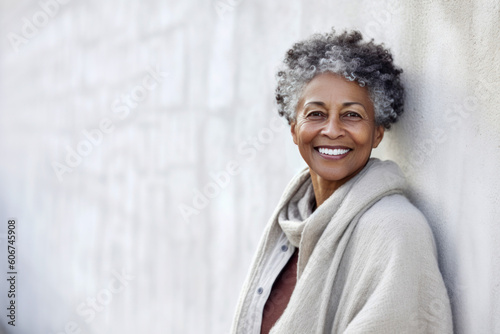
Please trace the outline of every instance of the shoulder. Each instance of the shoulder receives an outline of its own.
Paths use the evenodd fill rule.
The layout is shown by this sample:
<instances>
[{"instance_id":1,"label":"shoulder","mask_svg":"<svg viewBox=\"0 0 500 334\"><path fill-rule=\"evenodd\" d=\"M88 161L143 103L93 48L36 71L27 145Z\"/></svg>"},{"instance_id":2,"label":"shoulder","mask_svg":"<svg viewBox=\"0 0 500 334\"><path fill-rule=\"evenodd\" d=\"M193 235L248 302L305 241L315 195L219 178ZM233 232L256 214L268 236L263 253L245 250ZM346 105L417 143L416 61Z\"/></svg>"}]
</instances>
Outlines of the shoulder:
<instances>
[{"instance_id":1,"label":"shoulder","mask_svg":"<svg viewBox=\"0 0 500 334\"><path fill-rule=\"evenodd\" d=\"M420 253L424 252L435 256L436 251L434 239L431 229L425 217L419 209L417 208L403 195L395 194L383 198L377 202L362 215L353 233L353 237L358 240L360 245L366 245L372 248L382 248L389 252L397 251L400 252L412 252L416 251Z\"/></svg>"}]
</instances>

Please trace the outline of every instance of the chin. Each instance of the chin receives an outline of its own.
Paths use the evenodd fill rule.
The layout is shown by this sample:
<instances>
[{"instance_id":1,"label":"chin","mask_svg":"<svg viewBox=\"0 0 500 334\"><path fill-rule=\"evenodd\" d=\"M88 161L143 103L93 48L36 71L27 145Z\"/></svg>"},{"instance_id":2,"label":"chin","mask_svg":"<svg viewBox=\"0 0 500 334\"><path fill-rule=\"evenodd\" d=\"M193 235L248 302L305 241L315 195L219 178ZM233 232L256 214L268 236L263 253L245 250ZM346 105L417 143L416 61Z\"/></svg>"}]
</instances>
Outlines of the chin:
<instances>
[{"instance_id":1,"label":"chin","mask_svg":"<svg viewBox=\"0 0 500 334\"><path fill-rule=\"evenodd\" d=\"M310 166L310 170L311 170L317 175L326 181L339 181L349 177L349 176L354 173L350 173L343 168L311 168Z\"/></svg>"}]
</instances>

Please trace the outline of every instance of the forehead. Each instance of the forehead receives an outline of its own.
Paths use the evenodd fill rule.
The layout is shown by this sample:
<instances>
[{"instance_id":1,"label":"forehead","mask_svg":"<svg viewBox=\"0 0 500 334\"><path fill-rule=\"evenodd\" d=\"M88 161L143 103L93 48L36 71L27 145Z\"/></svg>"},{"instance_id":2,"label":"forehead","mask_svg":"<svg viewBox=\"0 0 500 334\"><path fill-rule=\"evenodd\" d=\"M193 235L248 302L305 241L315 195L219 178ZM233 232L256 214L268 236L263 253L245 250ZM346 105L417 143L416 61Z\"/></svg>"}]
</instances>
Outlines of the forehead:
<instances>
[{"instance_id":1,"label":"forehead","mask_svg":"<svg viewBox=\"0 0 500 334\"><path fill-rule=\"evenodd\" d=\"M301 96L299 105L303 105L309 101L321 101L325 103L335 104L347 102L357 102L361 103L366 107L374 106L372 105L368 90L364 87L360 87L358 83L350 81L339 75L327 72L328 73L322 73L314 77L305 87Z\"/></svg>"}]
</instances>

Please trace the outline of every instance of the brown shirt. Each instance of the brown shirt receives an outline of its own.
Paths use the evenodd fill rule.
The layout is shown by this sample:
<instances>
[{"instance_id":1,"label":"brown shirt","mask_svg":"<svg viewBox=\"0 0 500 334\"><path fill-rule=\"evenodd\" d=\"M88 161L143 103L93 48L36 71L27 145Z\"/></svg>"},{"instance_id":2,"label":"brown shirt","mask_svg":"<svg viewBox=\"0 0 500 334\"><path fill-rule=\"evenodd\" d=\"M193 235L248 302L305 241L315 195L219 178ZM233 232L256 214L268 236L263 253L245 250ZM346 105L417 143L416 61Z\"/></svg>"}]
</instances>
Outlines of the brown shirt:
<instances>
[{"instance_id":1,"label":"brown shirt","mask_svg":"<svg viewBox=\"0 0 500 334\"><path fill-rule=\"evenodd\" d=\"M279 275L273 285L268 299L263 310L261 330L261 334L268 334L272 327L283 313L287 306L296 283L297 273L298 247L296 248L292 256Z\"/></svg>"}]
</instances>

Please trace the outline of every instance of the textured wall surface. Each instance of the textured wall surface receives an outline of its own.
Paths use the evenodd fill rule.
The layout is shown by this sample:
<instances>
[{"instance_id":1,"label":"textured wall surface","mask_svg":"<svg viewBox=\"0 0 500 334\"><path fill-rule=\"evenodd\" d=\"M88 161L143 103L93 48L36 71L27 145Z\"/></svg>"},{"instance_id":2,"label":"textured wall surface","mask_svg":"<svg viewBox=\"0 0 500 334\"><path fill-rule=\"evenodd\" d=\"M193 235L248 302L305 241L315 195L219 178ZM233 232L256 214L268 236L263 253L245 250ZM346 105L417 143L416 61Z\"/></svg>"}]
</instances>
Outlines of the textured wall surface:
<instances>
[{"instance_id":1,"label":"textured wall surface","mask_svg":"<svg viewBox=\"0 0 500 334\"><path fill-rule=\"evenodd\" d=\"M456 333L500 333L500 178L497 172L500 164L500 55L498 45L500 33L500 10L499 1L435 0L401 2L396 0L276 1L252 0L170 1L2 0L0 4L0 266L7 269L7 219L14 216L17 222L17 264L16 328L7 325L8 283L0 279L1 325L5 333L196 333L219 334L228 332L238 294L261 233L288 180L304 165L284 122L277 118L273 102L274 72L287 47L300 38L332 28L356 28L390 47L404 72L408 93L405 116L388 134L375 156L396 160L405 171L411 184L411 200L425 213L435 233L442 269L454 308ZM440 316L436 309L429 317Z\"/></svg>"}]
</instances>

